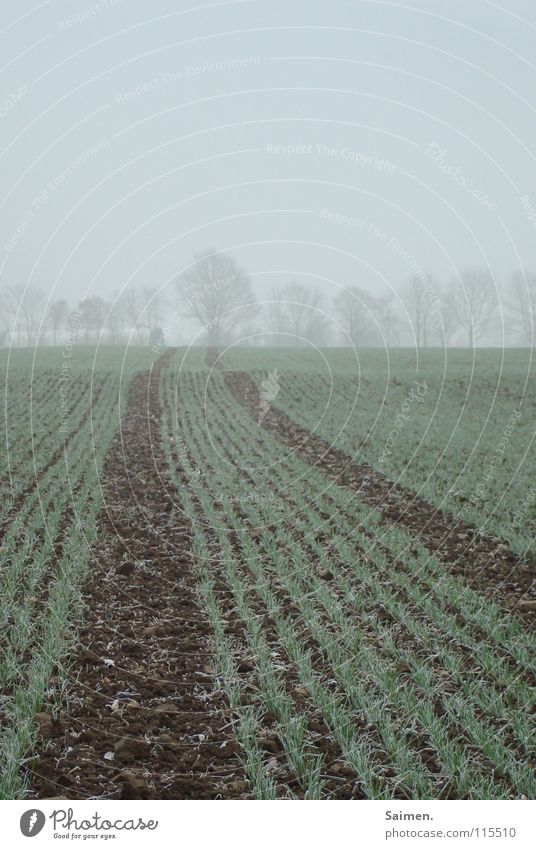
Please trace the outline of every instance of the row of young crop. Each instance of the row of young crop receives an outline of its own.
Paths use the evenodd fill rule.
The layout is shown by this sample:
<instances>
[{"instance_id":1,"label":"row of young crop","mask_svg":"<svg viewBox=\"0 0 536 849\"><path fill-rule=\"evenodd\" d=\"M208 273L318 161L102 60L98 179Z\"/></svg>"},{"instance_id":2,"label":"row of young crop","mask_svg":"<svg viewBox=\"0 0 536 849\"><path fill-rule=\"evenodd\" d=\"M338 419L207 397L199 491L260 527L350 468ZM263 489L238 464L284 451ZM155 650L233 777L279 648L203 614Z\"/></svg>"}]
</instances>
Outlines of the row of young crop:
<instances>
[{"instance_id":1,"label":"row of young crop","mask_svg":"<svg viewBox=\"0 0 536 849\"><path fill-rule=\"evenodd\" d=\"M18 474L28 475L20 490L14 490L0 551L0 709L2 716L0 732L0 798L18 798L23 797L32 762L25 760L36 738L37 728L34 718L44 703L60 697L64 679L62 662L76 638L76 628L81 616L80 589L90 560L92 544L96 538L101 499L99 480L105 456L118 425L118 402L124 400L133 369L122 383L118 372L92 374L89 359L87 371L79 374L72 393L66 433L57 434L58 416L54 411L57 401L53 392L45 393L34 405L32 416L39 428L47 429L47 439L33 461L17 468ZM43 372L42 381L50 390L58 375Z\"/></svg>"},{"instance_id":2,"label":"row of young crop","mask_svg":"<svg viewBox=\"0 0 536 849\"><path fill-rule=\"evenodd\" d=\"M42 371L36 376L32 388L27 383L27 374L17 369L11 376L4 398L4 426L3 443L5 450L1 453L0 470L0 491L2 498L0 509L0 524L9 523L13 504L40 476L55 454L62 449L65 439L89 411L87 401L87 385L84 381L76 385L69 397L70 417L69 427L65 433L61 431L62 415L56 383L56 376Z\"/></svg>"},{"instance_id":3,"label":"row of young crop","mask_svg":"<svg viewBox=\"0 0 536 849\"><path fill-rule=\"evenodd\" d=\"M346 375L333 375L333 381L315 375L289 372L280 376L281 390L274 403L301 426L311 430L358 461L369 463L389 478L420 494L433 504L450 511L476 526L507 540L512 548L521 554L536 554L536 498L531 478L525 473L535 460L534 402L528 394L523 395L522 374L518 378L518 385L498 388L489 382L479 381L468 394L439 375L416 377L421 389L420 401L416 401L414 378L379 385ZM258 383L262 377L262 371L252 375Z\"/></svg>"},{"instance_id":4,"label":"row of young crop","mask_svg":"<svg viewBox=\"0 0 536 849\"><path fill-rule=\"evenodd\" d=\"M254 428L253 433L266 440L273 453L272 474L279 476L282 493L295 492L298 484L318 508L320 497L329 499L329 510L319 511L319 523L335 522L334 511L341 518L346 517L345 532L357 536L361 526L356 526L356 519L369 524L368 544L374 543L374 548L381 548L383 540L387 540L393 552L409 563L409 568L413 562L426 564L426 569L415 567L423 580L431 573L427 588L441 595L446 604L450 604L447 594L456 599L469 617L473 619L477 628L503 643L511 638L511 651L523 657L525 663L530 663L530 654L525 647L530 640L519 622L514 618L506 618L498 606L487 600L484 605L482 596L466 587L462 581L451 576L444 566L415 537L401 526L384 524L376 511L361 504L352 491L334 484L315 467L306 465L263 431ZM226 387L221 386L221 403L225 404L230 426L243 414ZM225 422L220 421L218 427L210 424L210 432L216 434L224 429L227 439L230 433ZM247 442L243 440L238 446L239 458L236 465L241 464ZM273 509L282 502L275 498L266 499L263 495L259 500L271 504ZM483 636L478 632L478 643Z\"/></svg>"},{"instance_id":5,"label":"row of young crop","mask_svg":"<svg viewBox=\"0 0 536 849\"><path fill-rule=\"evenodd\" d=\"M57 416L58 402L50 391L32 411L32 421L25 421L23 417L17 422L10 409L10 427L17 436L13 441L6 439L5 475L0 485L4 497L0 517L3 534L7 528L18 527L22 533L26 525L26 516L39 509L39 482L48 480L50 470L57 467L58 460L68 452L69 443L90 415L90 405L88 399L88 384L81 380L71 400L71 407L68 419ZM95 391L99 393L101 384L100 378L95 384ZM41 521L45 527L45 519L42 514Z\"/></svg>"},{"instance_id":6,"label":"row of young crop","mask_svg":"<svg viewBox=\"0 0 536 849\"><path fill-rule=\"evenodd\" d=\"M213 509L210 500L205 498L205 504L203 504L205 515L210 523L215 527L219 527L220 514L213 513ZM274 598L266 600L269 606L271 613L276 614L278 605ZM332 703L332 694L324 690L325 705ZM261 589L261 595L266 593L269 582L265 582ZM304 656L300 656L301 666L300 670L303 677L304 670L303 666L304 660ZM292 636L287 644L287 648L296 645ZM351 724L351 720L346 723L346 727L343 733L347 734ZM250 569L255 560L250 557L248 559L248 564ZM346 740L346 745L345 749L352 759L353 755L348 752L348 740ZM362 763L363 766L368 763L368 758L364 756ZM198 467L197 464L191 467L191 471L195 471ZM201 491L201 498L203 501L203 495L205 488L203 487ZM226 534L227 530L224 526L220 531ZM340 722L337 724L337 719L341 720L338 715L335 722L340 729ZM357 741L353 739L353 743L355 747ZM316 693L318 696L318 688L316 688ZM226 560L230 559L227 555ZM203 458L197 458L198 461Z\"/></svg>"},{"instance_id":7,"label":"row of young crop","mask_svg":"<svg viewBox=\"0 0 536 849\"><path fill-rule=\"evenodd\" d=\"M483 643L472 632L482 601L455 584L442 587L446 600L443 608L428 603L441 569L424 550L400 566L400 531L387 541L387 558L373 542L379 530L366 508L356 502L353 520L348 515L348 495L293 457L280 462L282 447L256 426L229 396L219 374L212 374L207 396L202 375L182 376L177 400L172 376L167 374L163 400L169 409L178 410L178 418L164 423L164 438L172 471L178 465L190 478L190 489L177 479L177 489L199 536L197 553L204 598L217 607L214 577L214 549L208 547L207 538L216 538L221 555L217 565L231 590L237 616L247 633L263 620L256 612L257 604L269 612L285 655L308 693L312 711L319 712L366 795L377 798L403 795L431 798L447 791L459 796L502 798L530 792L533 780L526 761L528 691L514 665L527 659L519 630L502 621ZM246 447L269 472L240 470ZM279 679L282 738L286 739L289 706L284 707L284 680ZM520 661L501 657L506 648L496 645L496 634L511 641ZM461 588L465 601L457 616L446 613ZM330 520L328 546L313 544L319 529L325 527ZM317 656L313 664L309 639L317 648L326 671L320 675ZM493 657L506 680L505 689L493 677ZM429 770L413 738L426 742ZM489 699L480 699L483 675L488 675ZM220 668L229 654L218 639ZM305 793L323 792L310 777ZM410 646L399 643L401 629L412 638ZM207 397L212 417L208 431L205 420ZM241 715L251 721L251 705L244 704ZM400 581L394 593L391 588L392 568ZM467 643L455 643L463 632L464 639L472 638L467 659ZM479 653L488 660L486 673L478 664ZM266 651L255 642L248 644L264 658ZM272 497L252 500L252 489ZM266 666L256 667L260 681L266 676ZM386 625L378 612L385 611L393 624ZM318 573L318 567L331 576L328 584ZM488 625L494 621L496 610L488 609ZM365 715L366 734L356 720ZM513 728L515 742L507 744ZM423 574L430 583L421 587ZM310 492L324 493L315 499Z\"/></svg>"},{"instance_id":8,"label":"row of young crop","mask_svg":"<svg viewBox=\"0 0 536 849\"><path fill-rule=\"evenodd\" d=\"M497 721L505 723L508 729L519 728L521 739L524 745L524 756L528 757L530 750L531 729L530 710L534 703L533 694L529 686L519 680L518 671L530 669L530 644L529 639L518 627L513 626L513 650L519 659L519 666L516 660L515 673L510 677L504 670L499 680L495 682L497 687L507 687L507 695L512 695L512 688L515 687L521 694L517 710L511 714L505 708L505 713ZM477 614L481 623L485 617L481 615L482 599L467 591L460 582L449 580L448 576L445 576L445 604L452 610L452 600L469 595L473 605L473 612ZM485 726L479 726L470 710L465 709L464 719L474 738L471 742L481 744L485 743L490 734L490 729ZM493 633L495 634L502 629L502 635L504 639L503 617L499 615L494 605L492 611L488 611L487 623L492 626ZM474 673L471 679L473 694L479 711L485 708L483 700L480 696L482 681L475 682ZM409 567L413 566L411 577L413 581L423 570L423 565L429 557L428 553L422 550L425 559L421 560L421 565L413 564L411 558L407 558ZM421 592L413 592L417 609L422 615L423 599L428 602L427 606L432 615L435 608ZM502 741L500 739L495 747L493 743L488 745L487 748L494 748L494 758L497 763L504 764ZM445 634L435 632L430 635L429 644L429 649L431 653L437 645L441 645L441 639ZM491 650L488 660L488 668L490 672L497 669L496 658ZM345 535L352 534L351 516L350 523L344 528L340 527L335 533ZM447 627L457 622L451 612L448 616L442 616ZM468 637L480 647L482 638L481 632ZM467 640L468 636L459 632L459 627L457 636L460 647L465 647L464 639ZM365 546L371 542L371 537L361 536L361 550L365 551ZM321 558L323 553L322 547L316 546L316 551L312 552L313 556ZM401 621L408 622L408 610L400 611ZM337 550L337 558L328 564L331 569L336 568L337 560L340 556L340 550ZM441 574L441 566L435 562L435 581ZM307 533L314 534L314 528L303 527L302 532L307 539ZM303 513L308 515L310 511L310 505L302 503ZM495 718L497 692L495 692L492 701ZM411 581L407 581L406 575L406 586L409 592L413 589ZM392 566L392 553L389 574L386 579L391 582ZM464 686L463 676L459 681L455 682L457 687ZM520 773L516 765L511 774L515 777ZM314 526L323 519L319 515L314 518ZM525 771L526 776L531 779L530 769ZM325 486L325 480L319 480L319 486ZM347 595L351 588L346 587L343 596ZM483 661L479 656L474 661L479 664ZM400 551L399 544L404 541L399 539L396 550ZM374 589L374 582L369 586L369 590ZM409 540L405 539L407 551ZM403 664L411 658L402 659ZM350 554L350 558L355 553L355 549ZM453 629L449 627L450 637ZM433 588L428 587L428 591L432 592ZM334 515L339 516L337 509ZM503 681L506 677L508 684ZM308 490L311 485L308 481ZM440 690L443 683L440 681ZM282 481L283 487L286 481ZM288 481L286 488L288 492ZM513 778L516 784L517 779ZM467 685L465 689L469 691Z\"/></svg>"}]
</instances>

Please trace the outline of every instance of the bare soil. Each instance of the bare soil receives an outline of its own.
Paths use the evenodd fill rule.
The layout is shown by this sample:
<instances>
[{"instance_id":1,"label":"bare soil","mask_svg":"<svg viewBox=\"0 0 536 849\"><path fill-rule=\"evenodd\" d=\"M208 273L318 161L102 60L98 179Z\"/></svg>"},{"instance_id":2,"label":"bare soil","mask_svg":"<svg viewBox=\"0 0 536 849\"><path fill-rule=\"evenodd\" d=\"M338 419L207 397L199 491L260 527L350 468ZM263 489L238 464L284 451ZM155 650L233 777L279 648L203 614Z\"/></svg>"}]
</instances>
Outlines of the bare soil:
<instances>
[{"instance_id":1,"label":"bare soil","mask_svg":"<svg viewBox=\"0 0 536 849\"><path fill-rule=\"evenodd\" d=\"M165 460L160 445L159 372L172 352L166 352L151 371L133 378L121 430L108 453L102 484L105 504L100 520L100 533L83 593L85 608L78 649L69 659L70 677L59 708L48 707L36 717L41 733L39 745L27 765L30 798L216 799L246 797L248 792L232 731L233 717L210 666L209 627L197 598L194 565L190 547L190 530L166 489Z\"/></svg>"}]
</instances>

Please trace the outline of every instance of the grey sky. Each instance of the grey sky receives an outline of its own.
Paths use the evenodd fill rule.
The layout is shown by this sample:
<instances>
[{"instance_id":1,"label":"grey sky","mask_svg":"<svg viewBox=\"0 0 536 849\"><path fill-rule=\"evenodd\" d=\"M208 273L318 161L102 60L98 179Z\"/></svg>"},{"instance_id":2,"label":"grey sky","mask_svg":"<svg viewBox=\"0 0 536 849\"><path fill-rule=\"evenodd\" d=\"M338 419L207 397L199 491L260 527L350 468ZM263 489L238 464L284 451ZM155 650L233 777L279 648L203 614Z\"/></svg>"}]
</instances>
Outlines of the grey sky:
<instances>
[{"instance_id":1,"label":"grey sky","mask_svg":"<svg viewBox=\"0 0 536 849\"><path fill-rule=\"evenodd\" d=\"M2 283L27 281L74 301L87 292L108 294L132 280L162 287L201 249L211 246L234 253L252 275L259 295L292 276L362 285L376 292L398 287L417 265L446 278L465 265L488 265L500 281L521 264L534 268L536 197L535 154L536 10L530 0L489 1L347 2L248 0L241 2L63 2L5 4L1 28L0 169L2 182L0 266Z\"/></svg>"}]
</instances>

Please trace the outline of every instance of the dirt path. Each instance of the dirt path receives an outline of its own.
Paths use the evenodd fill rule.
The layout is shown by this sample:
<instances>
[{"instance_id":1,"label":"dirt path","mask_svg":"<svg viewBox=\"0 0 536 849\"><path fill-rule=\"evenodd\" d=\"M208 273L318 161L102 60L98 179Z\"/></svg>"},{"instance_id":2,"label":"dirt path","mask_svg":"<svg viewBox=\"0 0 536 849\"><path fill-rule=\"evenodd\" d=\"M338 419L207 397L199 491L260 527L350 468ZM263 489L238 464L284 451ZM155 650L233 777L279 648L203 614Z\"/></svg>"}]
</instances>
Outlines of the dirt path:
<instances>
[{"instance_id":1,"label":"dirt path","mask_svg":"<svg viewBox=\"0 0 536 849\"><path fill-rule=\"evenodd\" d=\"M446 515L415 494L390 481L369 465L355 463L345 454L293 422L284 412L272 407L264 419L263 426L276 438L292 449L311 466L316 466L328 479L357 493L362 501L377 510L386 522L400 525L419 536L425 546L475 590L484 593L509 610L514 610L529 626L534 624L536 605L536 564L521 559L500 541L478 534L474 528L451 515ZM259 390L249 375L242 372L226 372L225 377L226 384L234 396L256 420L258 413Z\"/></svg>"},{"instance_id":2,"label":"dirt path","mask_svg":"<svg viewBox=\"0 0 536 849\"><path fill-rule=\"evenodd\" d=\"M238 798L247 792L232 730L232 714L215 681L210 661L209 627L198 602L189 528L166 489L165 461L160 445L159 373L173 352L168 350L151 371L133 378L121 427L107 456L102 484L105 504L101 514L99 540L93 552L91 572L83 591L85 610L78 651L69 658L71 675L61 706L53 718L51 708L38 716L43 738L28 767L31 798L112 798L137 799Z\"/></svg>"}]
</instances>

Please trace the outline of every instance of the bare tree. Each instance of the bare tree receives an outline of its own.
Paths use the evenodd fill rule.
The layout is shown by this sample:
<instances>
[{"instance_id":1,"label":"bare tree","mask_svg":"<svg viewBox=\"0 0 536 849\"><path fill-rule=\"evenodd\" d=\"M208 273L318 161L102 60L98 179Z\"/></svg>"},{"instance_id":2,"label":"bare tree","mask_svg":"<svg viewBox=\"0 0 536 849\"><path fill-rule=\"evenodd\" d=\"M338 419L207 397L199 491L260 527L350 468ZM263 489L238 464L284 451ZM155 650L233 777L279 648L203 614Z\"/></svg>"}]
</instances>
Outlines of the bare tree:
<instances>
[{"instance_id":1,"label":"bare tree","mask_svg":"<svg viewBox=\"0 0 536 849\"><path fill-rule=\"evenodd\" d=\"M4 346L9 335L10 328L10 324L8 310L5 301L5 293L0 290L0 347Z\"/></svg>"},{"instance_id":2,"label":"bare tree","mask_svg":"<svg viewBox=\"0 0 536 849\"><path fill-rule=\"evenodd\" d=\"M450 311L456 322L467 334L468 347L472 348L488 328L493 317L497 304L497 300L492 278L490 273L483 269L471 268L462 271L458 280L453 280L446 292L445 313Z\"/></svg>"},{"instance_id":3,"label":"bare tree","mask_svg":"<svg viewBox=\"0 0 536 849\"><path fill-rule=\"evenodd\" d=\"M20 314L22 319L28 346L36 343L45 308L46 301L44 293L36 287L26 285L20 303Z\"/></svg>"},{"instance_id":4,"label":"bare tree","mask_svg":"<svg viewBox=\"0 0 536 849\"><path fill-rule=\"evenodd\" d=\"M154 287L146 286L140 286L141 306L140 321L147 330L149 339L153 338L157 336L163 322L167 301L163 293Z\"/></svg>"},{"instance_id":5,"label":"bare tree","mask_svg":"<svg viewBox=\"0 0 536 849\"><path fill-rule=\"evenodd\" d=\"M122 317L124 322L124 326L130 329L130 332L139 343L143 341L145 330L141 321L141 315L143 311L143 305L141 292L139 288L130 283L123 291L116 305L117 310L122 311Z\"/></svg>"},{"instance_id":6,"label":"bare tree","mask_svg":"<svg viewBox=\"0 0 536 849\"><path fill-rule=\"evenodd\" d=\"M305 345L307 341L319 344L324 343L328 324L328 318L322 307L323 301L320 291L315 287L311 288L295 282L291 282L283 288L275 291L272 295L268 317L270 327L279 337L281 344L294 345Z\"/></svg>"},{"instance_id":7,"label":"bare tree","mask_svg":"<svg viewBox=\"0 0 536 849\"><path fill-rule=\"evenodd\" d=\"M4 345L10 333L12 326L9 301L4 288L0 292L0 344Z\"/></svg>"},{"instance_id":8,"label":"bare tree","mask_svg":"<svg viewBox=\"0 0 536 849\"><path fill-rule=\"evenodd\" d=\"M434 287L431 275L424 276L413 274L406 282L402 292L403 300L411 321L413 332L417 347L426 347L429 341L429 337L437 308L437 301L434 297Z\"/></svg>"},{"instance_id":9,"label":"bare tree","mask_svg":"<svg viewBox=\"0 0 536 849\"><path fill-rule=\"evenodd\" d=\"M131 283L119 294L113 297L113 301L107 312L105 326L113 343L120 341L124 336L127 328L137 342L151 344L151 340L161 336L161 326L165 317L165 311L167 304L165 297L156 288L145 285L135 285Z\"/></svg>"},{"instance_id":10,"label":"bare tree","mask_svg":"<svg viewBox=\"0 0 536 849\"><path fill-rule=\"evenodd\" d=\"M368 292L356 286L352 286L339 292L334 301L335 310L345 334L345 340L349 339L354 346L369 344L376 336L376 327L374 317L374 312L376 305L376 299Z\"/></svg>"},{"instance_id":11,"label":"bare tree","mask_svg":"<svg viewBox=\"0 0 536 849\"><path fill-rule=\"evenodd\" d=\"M46 318L46 323L52 333L53 345L56 345L58 332L67 325L69 314L69 307L67 301L64 299L57 299L49 303Z\"/></svg>"},{"instance_id":12,"label":"bare tree","mask_svg":"<svg viewBox=\"0 0 536 849\"><path fill-rule=\"evenodd\" d=\"M28 346L36 343L40 324L45 306L45 297L42 291L36 287L19 284L11 284L4 289L2 298L3 310L11 331L17 338L17 344L21 344L23 339Z\"/></svg>"},{"instance_id":13,"label":"bare tree","mask_svg":"<svg viewBox=\"0 0 536 849\"><path fill-rule=\"evenodd\" d=\"M459 329L458 322L451 305L450 296L450 285L440 286L438 295L439 299L437 315L437 329L441 342L447 347L454 338Z\"/></svg>"},{"instance_id":14,"label":"bare tree","mask_svg":"<svg viewBox=\"0 0 536 849\"><path fill-rule=\"evenodd\" d=\"M194 264L177 278L177 286L180 300L179 305L182 315L194 319L205 331L207 344L212 347L218 347L230 339L234 331L244 323L250 321L257 308L250 279L233 258L226 254L211 251L196 256Z\"/></svg>"},{"instance_id":15,"label":"bare tree","mask_svg":"<svg viewBox=\"0 0 536 849\"><path fill-rule=\"evenodd\" d=\"M292 281L282 292L285 303L285 310L290 330L297 339L301 336L308 340L318 338L326 323L324 314L321 312L322 296L316 287L309 290L304 286Z\"/></svg>"},{"instance_id":16,"label":"bare tree","mask_svg":"<svg viewBox=\"0 0 536 849\"><path fill-rule=\"evenodd\" d=\"M17 287L13 285L8 285L3 288L1 295L2 313L4 326L6 327L6 336L11 336L11 344L16 336L16 344L21 345L22 324L19 319L18 312L18 307L20 295L17 296Z\"/></svg>"},{"instance_id":17,"label":"bare tree","mask_svg":"<svg viewBox=\"0 0 536 849\"><path fill-rule=\"evenodd\" d=\"M281 293L278 289L271 292L270 298L267 304L263 306L264 325L273 336L272 344L279 346L283 346L288 345L288 339L286 335L288 331L284 307L285 303Z\"/></svg>"},{"instance_id":18,"label":"bare tree","mask_svg":"<svg viewBox=\"0 0 536 849\"><path fill-rule=\"evenodd\" d=\"M115 293L112 298L105 320L105 327L108 332L111 344L119 344L124 338L128 322L128 315L126 310L123 296L119 294Z\"/></svg>"},{"instance_id":19,"label":"bare tree","mask_svg":"<svg viewBox=\"0 0 536 849\"><path fill-rule=\"evenodd\" d=\"M507 313L508 323L516 338L521 340L531 347L535 345L536 337L536 274L525 270L514 272L512 279L512 300L507 305Z\"/></svg>"},{"instance_id":20,"label":"bare tree","mask_svg":"<svg viewBox=\"0 0 536 849\"><path fill-rule=\"evenodd\" d=\"M393 294L390 293L379 298L375 302L374 309L381 332L383 342L387 347L391 347L399 343L400 338L399 333L400 320L397 311Z\"/></svg>"},{"instance_id":21,"label":"bare tree","mask_svg":"<svg viewBox=\"0 0 536 849\"><path fill-rule=\"evenodd\" d=\"M96 339L104 326L108 309L106 302L100 296L96 295L85 299L80 302L78 306L78 314L80 324L84 331L84 341L87 343L91 338Z\"/></svg>"}]
</instances>

